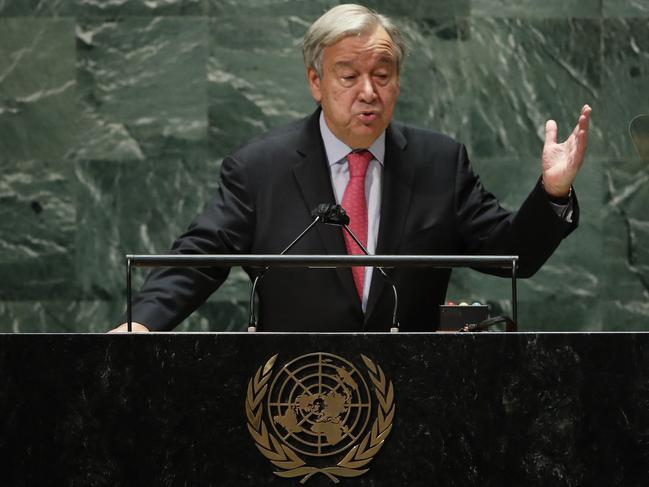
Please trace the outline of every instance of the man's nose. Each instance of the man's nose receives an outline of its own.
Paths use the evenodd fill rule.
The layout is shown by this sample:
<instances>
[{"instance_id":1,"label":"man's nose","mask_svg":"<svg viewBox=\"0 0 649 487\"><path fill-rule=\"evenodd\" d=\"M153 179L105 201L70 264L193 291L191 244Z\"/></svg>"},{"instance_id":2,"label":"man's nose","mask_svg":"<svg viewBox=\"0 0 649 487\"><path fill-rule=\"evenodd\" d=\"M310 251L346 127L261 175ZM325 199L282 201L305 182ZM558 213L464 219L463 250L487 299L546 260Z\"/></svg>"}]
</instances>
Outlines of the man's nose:
<instances>
[{"instance_id":1,"label":"man's nose","mask_svg":"<svg viewBox=\"0 0 649 487\"><path fill-rule=\"evenodd\" d=\"M361 84L360 88L359 99L364 102L373 102L377 96L375 87L372 79L370 76L366 76L361 79Z\"/></svg>"}]
</instances>

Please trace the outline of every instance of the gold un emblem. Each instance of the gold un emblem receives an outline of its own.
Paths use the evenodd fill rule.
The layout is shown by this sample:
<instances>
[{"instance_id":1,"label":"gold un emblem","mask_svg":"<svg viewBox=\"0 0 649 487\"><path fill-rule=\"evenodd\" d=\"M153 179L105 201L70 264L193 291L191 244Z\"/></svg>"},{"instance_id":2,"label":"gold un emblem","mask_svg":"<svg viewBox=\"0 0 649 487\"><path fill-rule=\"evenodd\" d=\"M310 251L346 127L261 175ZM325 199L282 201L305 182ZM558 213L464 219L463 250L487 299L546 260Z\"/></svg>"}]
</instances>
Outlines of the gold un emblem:
<instances>
[{"instance_id":1,"label":"gold un emblem","mask_svg":"<svg viewBox=\"0 0 649 487\"><path fill-rule=\"evenodd\" d=\"M319 352L300 356L287 363L273 376L273 370L278 354L271 357L266 364L260 367L248 384L245 406L249 430L260 452L278 469L274 474L286 478L302 477L301 484L319 472L338 484L340 477L357 477L369 471L368 465L379 451L392 428L395 411L393 385L385 376L381 367L366 356L361 355L371 387L355 365L341 357L329 353Z\"/></svg>"}]
</instances>

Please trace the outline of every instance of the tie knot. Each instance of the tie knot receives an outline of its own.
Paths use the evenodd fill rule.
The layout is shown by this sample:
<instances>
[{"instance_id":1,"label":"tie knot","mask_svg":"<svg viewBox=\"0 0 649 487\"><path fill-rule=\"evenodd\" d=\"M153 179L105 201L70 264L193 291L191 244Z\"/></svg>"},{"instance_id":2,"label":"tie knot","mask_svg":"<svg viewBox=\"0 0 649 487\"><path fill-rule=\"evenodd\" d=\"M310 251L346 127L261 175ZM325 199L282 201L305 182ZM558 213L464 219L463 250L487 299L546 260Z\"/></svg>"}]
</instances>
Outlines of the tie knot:
<instances>
[{"instance_id":1,"label":"tie knot","mask_svg":"<svg viewBox=\"0 0 649 487\"><path fill-rule=\"evenodd\" d=\"M365 150L361 150L363 151L352 152L348 154L347 158L349 166L350 178L359 177L364 178L367 171L368 165L373 156L370 151Z\"/></svg>"}]
</instances>

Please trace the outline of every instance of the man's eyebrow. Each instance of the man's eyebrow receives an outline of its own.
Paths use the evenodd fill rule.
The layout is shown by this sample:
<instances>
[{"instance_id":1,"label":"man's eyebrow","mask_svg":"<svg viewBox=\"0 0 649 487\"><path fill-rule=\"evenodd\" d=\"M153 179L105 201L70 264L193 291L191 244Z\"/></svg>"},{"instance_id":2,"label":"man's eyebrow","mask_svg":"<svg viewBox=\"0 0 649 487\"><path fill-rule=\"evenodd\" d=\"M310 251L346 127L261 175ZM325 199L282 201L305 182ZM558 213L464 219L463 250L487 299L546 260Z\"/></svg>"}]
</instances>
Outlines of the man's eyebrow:
<instances>
[{"instance_id":1,"label":"man's eyebrow","mask_svg":"<svg viewBox=\"0 0 649 487\"><path fill-rule=\"evenodd\" d=\"M377 62L390 64L395 62L395 57L390 54L385 54L378 58ZM335 62L334 67L349 67L354 68L354 62L346 60L342 60Z\"/></svg>"},{"instance_id":2,"label":"man's eyebrow","mask_svg":"<svg viewBox=\"0 0 649 487\"><path fill-rule=\"evenodd\" d=\"M351 67L353 66L353 62L351 61L347 61L341 60L343 61L337 61L335 64L336 67Z\"/></svg>"},{"instance_id":3,"label":"man's eyebrow","mask_svg":"<svg viewBox=\"0 0 649 487\"><path fill-rule=\"evenodd\" d=\"M387 54L383 54L378 60L378 62L385 63L391 63L396 61L395 57L393 55Z\"/></svg>"}]
</instances>

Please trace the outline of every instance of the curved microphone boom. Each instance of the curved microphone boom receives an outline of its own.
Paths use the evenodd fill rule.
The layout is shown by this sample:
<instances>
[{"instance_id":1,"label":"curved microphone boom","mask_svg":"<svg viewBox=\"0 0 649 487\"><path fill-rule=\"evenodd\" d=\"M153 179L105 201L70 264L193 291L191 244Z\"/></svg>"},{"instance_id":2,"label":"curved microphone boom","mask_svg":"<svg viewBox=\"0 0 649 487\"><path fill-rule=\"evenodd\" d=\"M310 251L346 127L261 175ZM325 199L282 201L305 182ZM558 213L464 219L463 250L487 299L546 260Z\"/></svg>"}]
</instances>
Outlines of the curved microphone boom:
<instances>
[{"instance_id":1,"label":"curved microphone boom","mask_svg":"<svg viewBox=\"0 0 649 487\"><path fill-rule=\"evenodd\" d=\"M254 332L258 331L258 318L255 309L255 296L257 287L259 282L264 276L269 269L269 267L265 267L254 279L251 291L249 303L249 319L248 332ZM318 211L319 208L331 206L327 204L320 204L317 208L312 211L312 216L314 216L314 220L278 255L284 255L301 240L304 236L308 234L311 230L319 221L323 220L322 211Z\"/></svg>"}]
</instances>

